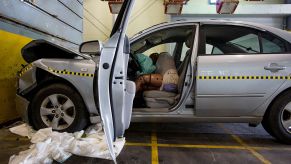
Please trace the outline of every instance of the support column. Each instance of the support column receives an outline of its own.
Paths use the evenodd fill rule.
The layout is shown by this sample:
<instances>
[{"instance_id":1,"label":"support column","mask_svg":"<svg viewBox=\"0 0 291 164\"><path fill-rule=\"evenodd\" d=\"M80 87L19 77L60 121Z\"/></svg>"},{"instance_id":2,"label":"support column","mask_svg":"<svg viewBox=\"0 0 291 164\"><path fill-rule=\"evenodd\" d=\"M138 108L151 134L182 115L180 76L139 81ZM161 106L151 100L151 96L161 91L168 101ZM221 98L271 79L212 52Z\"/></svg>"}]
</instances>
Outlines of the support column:
<instances>
[{"instance_id":1,"label":"support column","mask_svg":"<svg viewBox=\"0 0 291 164\"><path fill-rule=\"evenodd\" d=\"M291 32L291 15L290 15L286 17L286 30ZM286 5L287 4L291 4L291 0L285 0Z\"/></svg>"}]
</instances>

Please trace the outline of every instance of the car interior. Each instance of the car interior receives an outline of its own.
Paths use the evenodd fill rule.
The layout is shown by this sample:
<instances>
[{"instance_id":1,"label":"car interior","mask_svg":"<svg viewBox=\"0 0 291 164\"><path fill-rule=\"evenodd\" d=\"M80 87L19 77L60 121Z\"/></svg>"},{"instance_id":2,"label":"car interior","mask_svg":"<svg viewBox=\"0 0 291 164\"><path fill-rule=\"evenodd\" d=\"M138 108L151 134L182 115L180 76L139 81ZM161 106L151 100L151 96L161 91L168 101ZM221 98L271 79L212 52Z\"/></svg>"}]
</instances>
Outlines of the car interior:
<instances>
[{"instance_id":1,"label":"car interior","mask_svg":"<svg viewBox=\"0 0 291 164\"><path fill-rule=\"evenodd\" d=\"M148 75L154 77L158 74L162 74L162 72L166 72L170 65L172 64L178 76L177 85L177 90L172 92L163 90L162 87L158 87L154 88L150 86L152 82L154 80L158 80L160 79L151 78L152 81L147 81L139 92L137 92L134 101L133 107L135 111L168 111L179 102L180 99L186 73L191 56L192 43L194 38L193 31L194 31L193 26L184 26L177 28L168 28L157 31L144 36L131 44L131 50L128 71L128 79L132 81L137 81L138 78L143 77ZM157 56L156 63L154 60L155 66L157 69L150 74L138 74L139 71L141 71L141 65L137 59L137 54L143 54L148 57L153 55L153 54ZM155 48L162 45L166 48L166 52L158 52Z\"/></svg>"}]
</instances>

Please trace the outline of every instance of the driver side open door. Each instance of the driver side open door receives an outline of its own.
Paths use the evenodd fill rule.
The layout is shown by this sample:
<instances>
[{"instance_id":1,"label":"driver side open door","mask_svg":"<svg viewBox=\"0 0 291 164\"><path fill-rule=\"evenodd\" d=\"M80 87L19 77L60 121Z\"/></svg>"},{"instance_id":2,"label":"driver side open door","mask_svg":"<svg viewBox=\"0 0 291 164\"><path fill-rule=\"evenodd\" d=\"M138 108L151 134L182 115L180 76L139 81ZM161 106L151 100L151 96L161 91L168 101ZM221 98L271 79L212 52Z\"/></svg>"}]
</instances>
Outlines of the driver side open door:
<instances>
[{"instance_id":1,"label":"driver side open door","mask_svg":"<svg viewBox=\"0 0 291 164\"><path fill-rule=\"evenodd\" d=\"M113 142L119 137L123 136L125 131L129 126L131 118L132 110L132 105L135 94L135 83L127 80L127 70L130 48L129 40L125 33L128 25L128 22L131 10L133 6L134 0L125 0L122 6L113 28L111 35L109 39L104 45L100 55L99 64L96 60L96 71L95 75L98 79L94 81L94 95L96 104L98 109L99 109L104 130L109 148L110 153L114 161L116 160L116 156L114 152L113 146Z\"/></svg>"}]
</instances>

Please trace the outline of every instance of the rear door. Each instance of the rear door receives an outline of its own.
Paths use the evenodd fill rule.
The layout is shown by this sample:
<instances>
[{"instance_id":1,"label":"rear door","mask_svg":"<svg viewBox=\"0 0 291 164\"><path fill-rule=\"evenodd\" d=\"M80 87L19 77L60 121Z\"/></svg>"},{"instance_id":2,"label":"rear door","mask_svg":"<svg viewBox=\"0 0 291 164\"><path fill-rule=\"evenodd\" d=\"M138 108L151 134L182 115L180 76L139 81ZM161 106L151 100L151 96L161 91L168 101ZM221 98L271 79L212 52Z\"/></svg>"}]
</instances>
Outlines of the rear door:
<instances>
[{"instance_id":1,"label":"rear door","mask_svg":"<svg viewBox=\"0 0 291 164\"><path fill-rule=\"evenodd\" d=\"M243 116L250 116L252 112L266 101L283 83L287 78L289 70L287 66L290 59L290 55L286 54L286 49L284 41L264 31L246 27L226 25L204 25L201 32L202 42L201 42L199 56L197 60L198 68L197 72L198 76L197 81L197 99L196 103L197 111L197 115L202 116L220 116L224 117Z\"/></svg>"},{"instance_id":2,"label":"rear door","mask_svg":"<svg viewBox=\"0 0 291 164\"><path fill-rule=\"evenodd\" d=\"M101 117L103 124L105 134L107 138L107 142L113 161L116 158L113 147L113 142L119 137L123 137L125 130L129 127L130 119L131 121L132 104L135 93L135 86L134 82L128 81L127 78L127 67L130 49L129 41L125 33L128 23L130 13L133 6L134 0L125 0L118 16L115 23L109 40L105 43L100 55L99 63L96 69L96 75L97 79L94 83L95 85L94 92L96 104L100 112Z\"/></svg>"}]
</instances>

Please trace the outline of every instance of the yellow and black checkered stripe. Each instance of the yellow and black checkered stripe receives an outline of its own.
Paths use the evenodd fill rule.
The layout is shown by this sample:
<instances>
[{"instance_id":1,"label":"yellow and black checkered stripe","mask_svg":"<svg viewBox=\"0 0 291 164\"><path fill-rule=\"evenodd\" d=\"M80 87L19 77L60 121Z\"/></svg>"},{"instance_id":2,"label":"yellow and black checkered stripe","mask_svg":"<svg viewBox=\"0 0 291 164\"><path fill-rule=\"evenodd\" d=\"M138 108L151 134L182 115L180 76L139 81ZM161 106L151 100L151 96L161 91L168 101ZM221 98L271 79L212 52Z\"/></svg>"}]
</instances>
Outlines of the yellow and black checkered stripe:
<instances>
[{"instance_id":1,"label":"yellow and black checkered stripe","mask_svg":"<svg viewBox=\"0 0 291 164\"><path fill-rule=\"evenodd\" d=\"M25 72L26 72L33 67L33 64L29 64L23 68L19 73L20 74L18 74L20 78Z\"/></svg>"},{"instance_id":2,"label":"yellow and black checkered stripe","mask_svg":"<svg viewBox=\"0 0 291 164\"><path fill-rule=\"evenodd\" d=\"M291 80L291 76L197 76L196 79L201 80Z\"/></svg>"},{"instance_id":3,"label":"yellow and black checkered stripe","mask_svg":"<svg viewBox=\"0 0 291 164\"><path fill-rule=\"evenodd\" d=\"M66 70L61 70L63 71L59 70L56 70L49 67L48 66L48 70L51 72L59 74L68 75L76 76L87 77L94 77L94 74L86 73L74 72Z\"/></svg>"}]
</instances>

